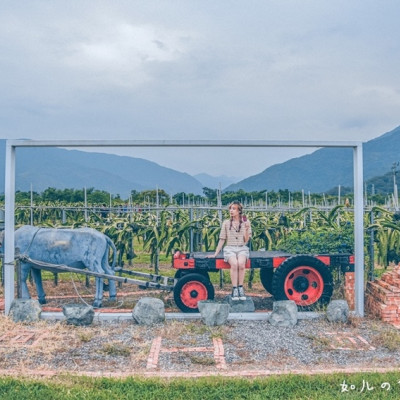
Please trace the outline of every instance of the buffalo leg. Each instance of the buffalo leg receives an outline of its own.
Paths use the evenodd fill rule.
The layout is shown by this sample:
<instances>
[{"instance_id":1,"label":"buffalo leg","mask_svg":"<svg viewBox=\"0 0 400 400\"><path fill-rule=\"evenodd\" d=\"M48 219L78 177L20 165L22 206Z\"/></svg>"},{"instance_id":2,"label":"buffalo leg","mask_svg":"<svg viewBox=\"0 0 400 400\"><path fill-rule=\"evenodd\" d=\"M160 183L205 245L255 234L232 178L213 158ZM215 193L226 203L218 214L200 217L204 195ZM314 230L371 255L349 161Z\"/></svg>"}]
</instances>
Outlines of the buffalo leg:
<instances>
[{"instance_id":1,"label":"buffalo leg","mask_svg":"<svg viewBox=\"0 0 400 400\"><path fill-rule=\"evenodd\" d=\"M110 279L108 280L109 284L109 294L110 300L116 300L116 295L117 291L116 288L116 284L115 280ZM115 272L107 265L103 265L103 269L107 275L115 275Z\"/></svg>"},{"instance_id":2,"label":"buffalo leg","mask_svg":"<svg viewBox=\"0 0 400 400\"><path fill-rule=\"evenodd\" d=\"M30 299L29 289L28 289L26 281L27 281L28 277L31 267L31 265L27 263L21 262L21 277L20 281L21 287L21 298L24 299Z\"/></svg>"},{"instance_id":3,"label":"buffalo leg","mask_svg":"<svg viewBox=\"0 0 400 400\"><path fill-rule=\"evenodd\" d=\"M32 272L33 278L35 282L38 298L40 304L46 304L45 292L44 291L42 281L41 271L40 269L32 268Z\"/></svg>"},{"instance_id":4,"label":"buffalo leg","mask_svg":"<svg viewBox=\"0 0 400 400\"><path fill-rule=\"evenodd\" d=\"M103 279L98 277L96 277L96 290L95 299L93 305L93 307L99 308L102 306L103 292Z\"/></svg>"}]
</instances>

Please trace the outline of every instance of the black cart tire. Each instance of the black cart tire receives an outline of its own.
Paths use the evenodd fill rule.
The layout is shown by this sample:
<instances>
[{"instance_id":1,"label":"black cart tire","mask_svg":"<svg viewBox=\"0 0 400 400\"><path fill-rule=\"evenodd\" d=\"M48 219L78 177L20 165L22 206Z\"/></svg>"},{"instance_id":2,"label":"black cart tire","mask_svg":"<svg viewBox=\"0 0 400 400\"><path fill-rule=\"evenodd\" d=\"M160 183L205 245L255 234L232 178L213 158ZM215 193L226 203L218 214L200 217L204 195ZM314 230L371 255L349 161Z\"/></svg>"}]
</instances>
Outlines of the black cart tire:
<instances>
[{"instance_id":1,"label":"black cart tire","mask_svg":"<svg viewBox=\"0 0 400 400\"><path fill-rule=\"evenodd\" d=\"M274 271L273 268L260 268L260 279L263 286L265 290L271 294L273 294L272 282L273 278Z\"/></svg>"},{"instance_id":2,"label":"black cart tire","mask_svg":"<svg viewBox=\"0 0 400 400\"><path fill-rule=\"evenodd\" d=\"M209 281L209 275L207 271L197 271L195 272L192 270L178 269L175 274L174 278L177 279L179 279L183 277L184 276L191 274L198 274L202 275L208 279Z\"/></svg>"},{"instance_id":3,"label":"black cart tire","mask_svg":"<svg viewBox=\"0 0 400 400\"><path fill-rule=\"evenodd\" d=\"M198 301L203 300L210 300L214 299L214 288L209 278L201 274L196 273L192 273L183 276L179 279L174 288L174 300L178 308L183 312L198 312Z\"/></svg>"},{"instance_id":4,"label":"black cart tire","mask_svg":"<svg viewBox=\"0 0 400 400\"><path fill-rule=\"evenodd\" d=\"M307 309L318 304L323 305L329 303L333 290L333 278L330 270L322 261L312 256L300 255L291 257L284 261L276 270L272 282L272 290L276 300L293 300L299 306Z\"/></svg>"}]
</instances>

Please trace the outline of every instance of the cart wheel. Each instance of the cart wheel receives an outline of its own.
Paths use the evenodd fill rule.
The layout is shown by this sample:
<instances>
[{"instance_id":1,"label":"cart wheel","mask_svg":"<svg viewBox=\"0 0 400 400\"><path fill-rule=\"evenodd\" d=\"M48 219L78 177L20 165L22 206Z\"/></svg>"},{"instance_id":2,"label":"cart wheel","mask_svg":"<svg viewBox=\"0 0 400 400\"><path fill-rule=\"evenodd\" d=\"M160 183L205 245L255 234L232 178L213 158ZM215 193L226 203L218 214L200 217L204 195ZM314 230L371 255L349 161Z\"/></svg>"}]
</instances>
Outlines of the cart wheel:
<instances>
[{"instance_id":1,"label":"cart wheel","mask_svg":"<svg viewBox=\"0 0 400 400\"><path fill-rule=\"evenodd\" d=\"M315 257L300 255L291 257L284 261L276 270L272 282L272 289L276 300L293 300L299 306L307 308L317 303L321 304L325 304L329 302L332 295L333 287L333 281L331 272L327 266Z\"/></svg>"},{"instance_id":2,"label":"cart wheel","mask_svg":"<svg viewBox=\"0 0 400 400\"><path fill-rule=\"evenodd\" d=\"M265 290L271 294L273 294L272 284L273 276L274 273L273 268L260 268L260 279L263 286Z\"/></svg>"},{"instance_id":3,"label":"cart wheel","mask_svg":"<svg viewBox=\"0 0 400 400\"><path fill-rule=\"evenodd\" d=\"M214 299L214 288L209 279L202 274L192 273L185 275L179 279L174 288L174 300L179 309L184 312L198 312L197 302L201 300Z\"/></svg>"}]
</instances>

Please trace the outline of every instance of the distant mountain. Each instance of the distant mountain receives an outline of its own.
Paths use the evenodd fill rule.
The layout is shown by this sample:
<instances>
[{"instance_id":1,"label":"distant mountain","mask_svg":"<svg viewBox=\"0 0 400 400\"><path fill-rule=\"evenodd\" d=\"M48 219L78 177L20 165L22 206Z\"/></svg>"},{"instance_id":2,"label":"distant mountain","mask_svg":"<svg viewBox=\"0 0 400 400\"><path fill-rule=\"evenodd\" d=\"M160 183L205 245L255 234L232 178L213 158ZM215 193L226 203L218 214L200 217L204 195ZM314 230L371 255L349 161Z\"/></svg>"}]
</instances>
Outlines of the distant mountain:
<instances>
[{"instance_id":1,"label":"distant mountain","mask_svg":"<svg viewBox=\"0 0 400 400\"><path fill-rule=\"evenodd\" d=\"M369 195L376 194L385 195L392 195L394 189L393 174L393 170L383 175L378 176L368 179L364 181L364 190L366 190ZM353 188L346 186L341 186L340 191L341 195L345 195L353 192ZM339 191L338 185L325 192L328 195L338 195ZM399 176L397 173L397 184L400 184Z\"/></svg>"},{"instance_id":2,"label":"distant mountain","mask_svg":"<svg viewBox=\"0 0 400 400\"><path fill-rule=\"evenodd\" d=\"M289 160L283 163L271 166L258 174L247 178L235 184L228 186L224 191L235 191L242 189L249 192L254 191L288 189L293 191L304 190L316 193L326 191L337 185L353 187L353 164L352 149L323 148L316 151L311 154ZM386 173L391 167L393 163L400 161L400 127L378 137L363 144L364 179L369 179Z\"/></svg>"},{"instance_id":3,"label":"distant mountain","mask_svg":"<svg viewBox=\"0 0 400 400\"><path fill-rule=\"evenodd\" d=\"M367 189L367 191L370 195L373 191L374 194L381 194L385 195L392 194L394 190L394 186L393 171L390 171L383 175L375 177L370 179L365 182ZM397 172L396 181L397 186L399 186L400 182L399 178L399 174Z\"/></svg>"},{"instance_id":4,"label":"distant mountain","mask_svg":"<svg viewBox=\"0 0 400 400\"><path fill-rule=\"evenodd\" d=\"M223 175L219 176L212 176L208 174L204 173L200 173L202 174L198 174L194 175L194 179L195 178L205 187L207 187L213 189L219 189L220 187L223 189L228 186L240 180L238 179L240 178L231 177Z\"/></svg>"},{"instance_id":5,"label":"distant mountain","mask_svg":"<svg viewBox=\"0 0 400 400\"><path fill-rule=\"evenodd\" d=\"M202 194L203 185L189 174L180 172L143 159L102 153L92 153L75 150L68 150L57 148L17 148L16 179L16 189L22 191L29 191L32 183L34 191L40 192L51 186L58 189L92 187L96 189L108 191L113 194L120 194L122 198L127 198L133 189L139 191L160 188L171 194L182 192L198 194ZM4 163L0 163L0 192L4 194ZM5 140L0 140L0 160L4 160L5 150Z\"/></svg>"}]
</instances>

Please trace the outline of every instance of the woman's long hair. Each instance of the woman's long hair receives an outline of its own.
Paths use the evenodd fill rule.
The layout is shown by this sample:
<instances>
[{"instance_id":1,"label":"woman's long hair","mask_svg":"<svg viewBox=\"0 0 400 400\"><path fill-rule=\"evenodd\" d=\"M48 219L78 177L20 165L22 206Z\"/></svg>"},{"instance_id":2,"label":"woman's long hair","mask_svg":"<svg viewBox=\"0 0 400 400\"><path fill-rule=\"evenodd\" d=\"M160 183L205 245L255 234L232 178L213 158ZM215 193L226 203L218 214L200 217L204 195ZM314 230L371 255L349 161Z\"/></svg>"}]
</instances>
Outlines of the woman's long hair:
<instances>
[{"instance_id":1,"label":"woman's long hair","mask_svg":"<svg viewBox=\"0 0 400 400\"><path fill-rule=\"evenodd\" d=\"M238 232L240 232L242 222L243 222L242 214L243 210L243 206L238 200L234 200L229 204L228 209L230 209L232 205L236 205L238 206L239 214L239 227L237 231ZM229 229L231 230L233 222L233 218L231 216L230 221L230 227Z\"/></svg>"}]
</instances>

